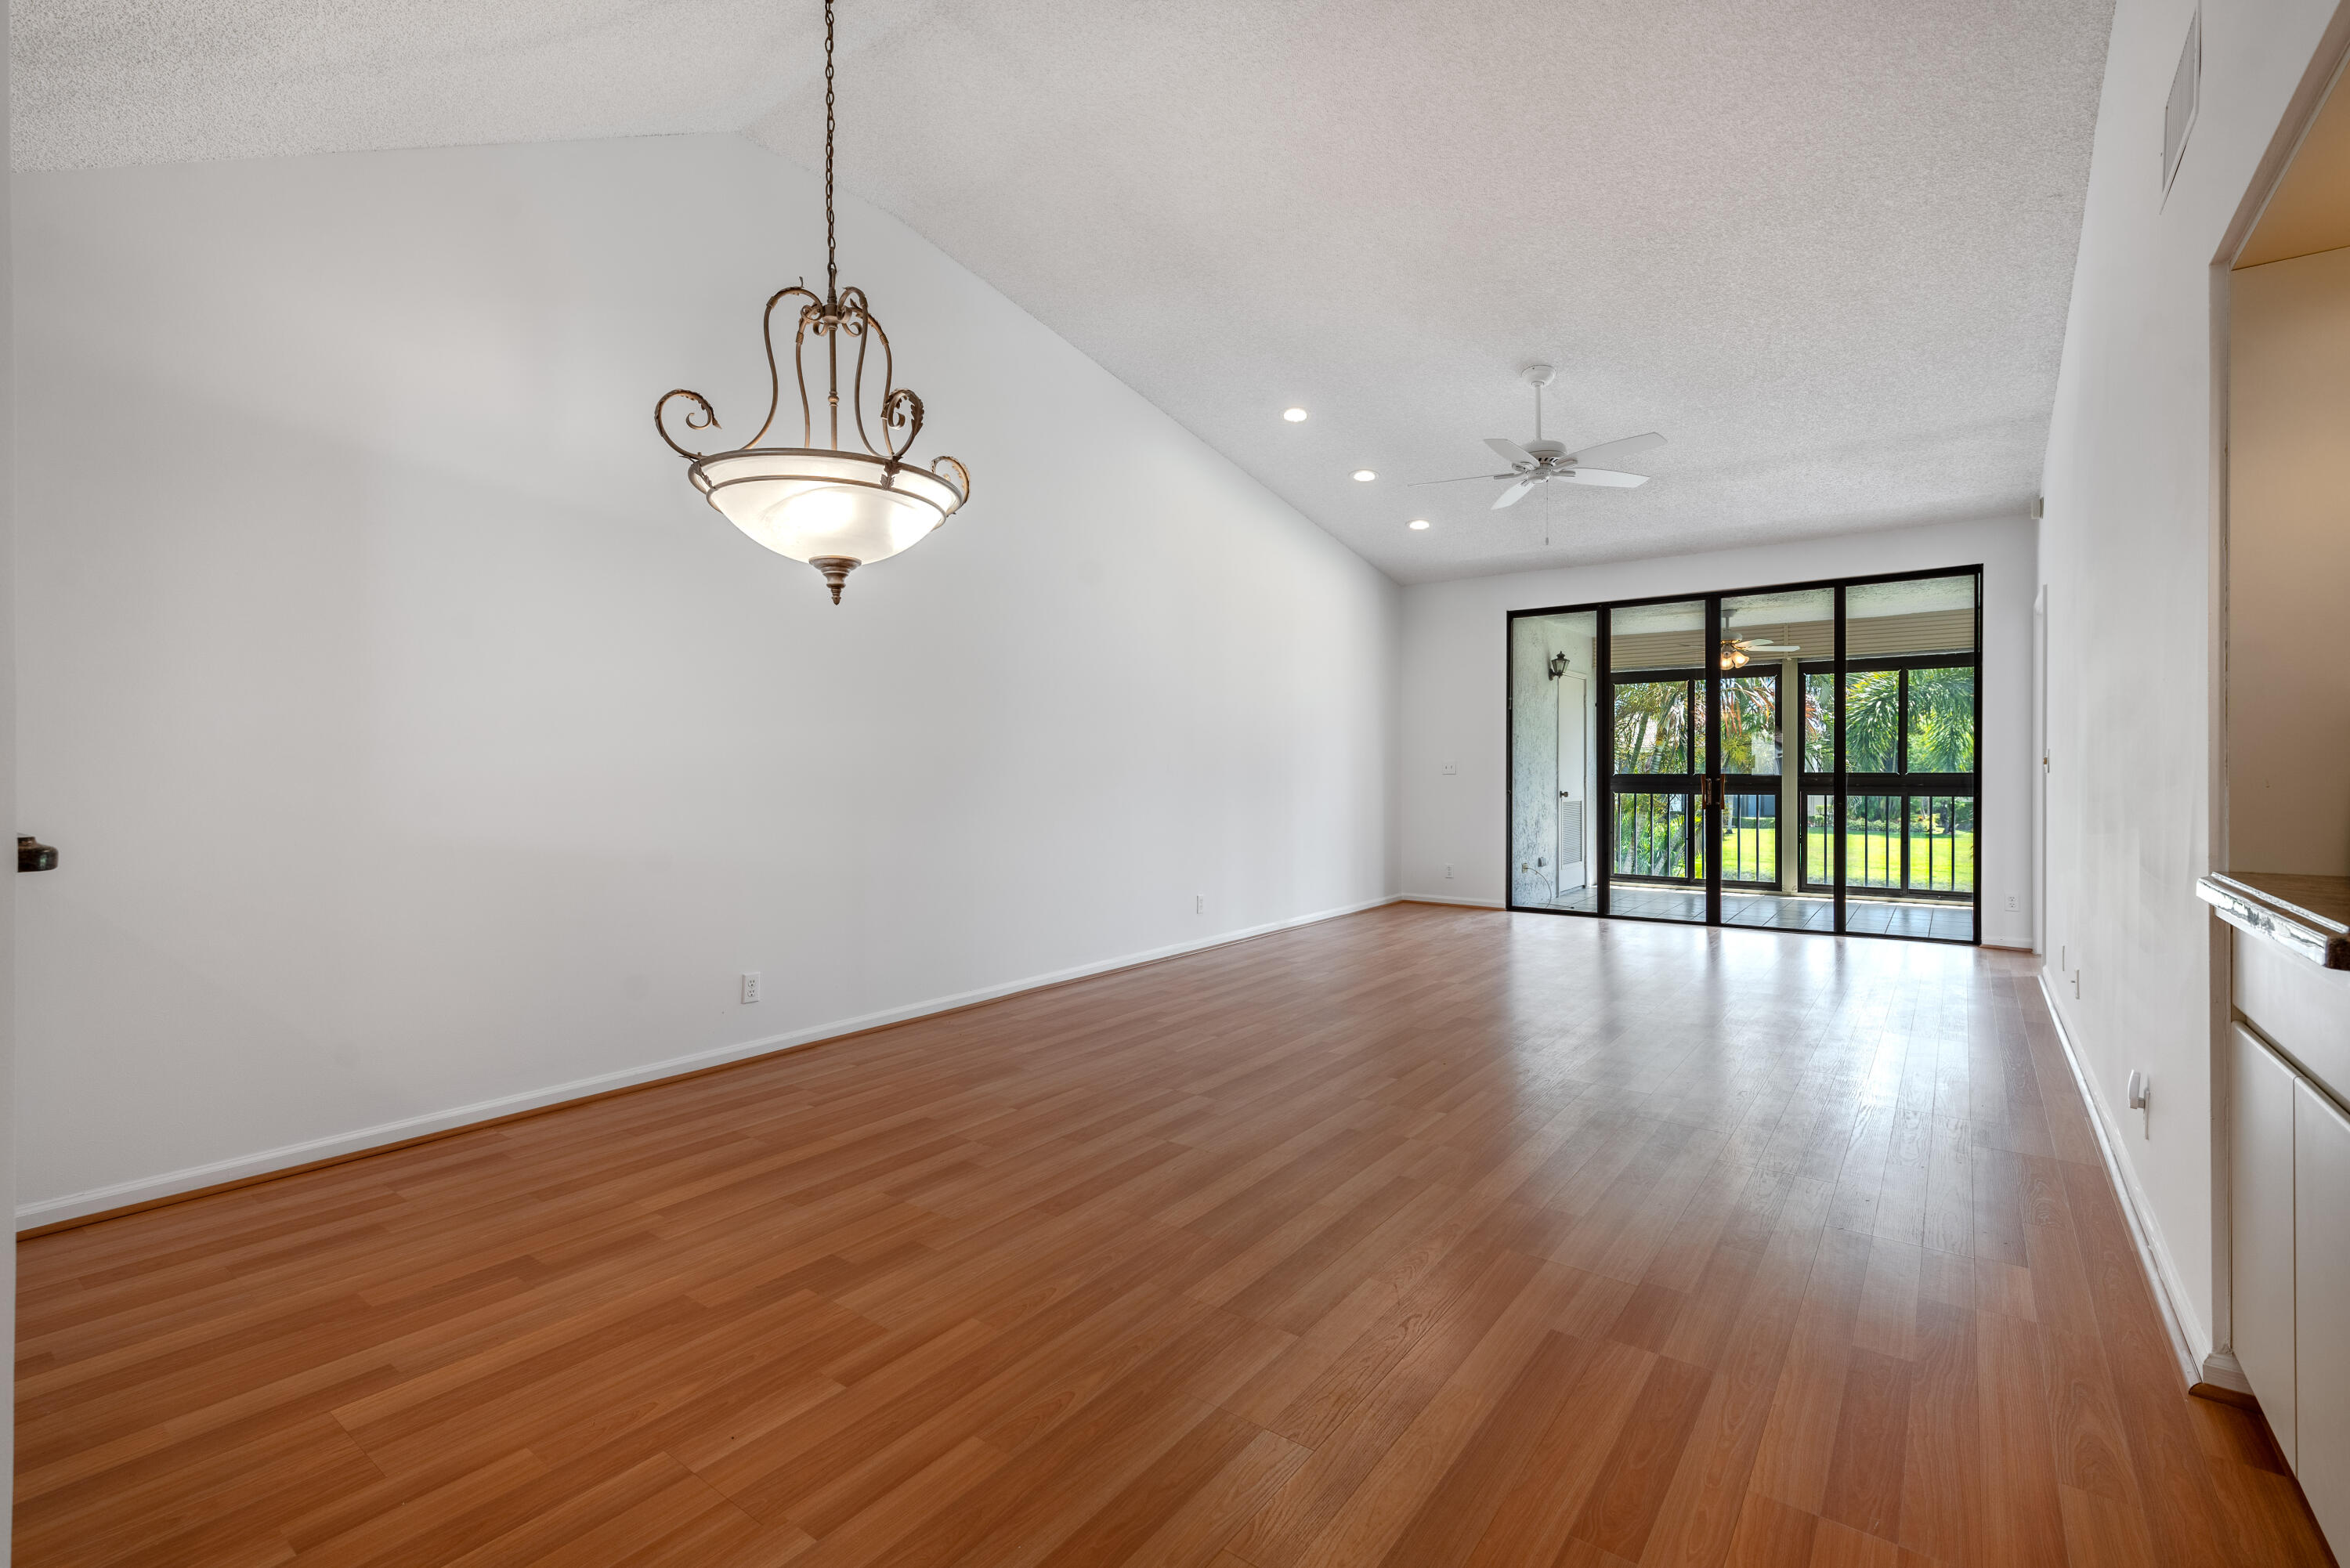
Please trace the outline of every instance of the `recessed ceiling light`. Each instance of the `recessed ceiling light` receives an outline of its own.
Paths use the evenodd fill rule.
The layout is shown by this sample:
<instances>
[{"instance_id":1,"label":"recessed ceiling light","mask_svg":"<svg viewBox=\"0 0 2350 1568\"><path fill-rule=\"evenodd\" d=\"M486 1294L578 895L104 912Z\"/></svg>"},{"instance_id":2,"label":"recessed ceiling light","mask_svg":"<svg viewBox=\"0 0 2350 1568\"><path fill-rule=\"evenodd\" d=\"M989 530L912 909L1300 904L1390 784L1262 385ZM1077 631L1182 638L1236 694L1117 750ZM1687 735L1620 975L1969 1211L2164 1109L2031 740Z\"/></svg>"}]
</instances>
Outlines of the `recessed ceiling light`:
<instances>
[{"instance_id":1,"label":"recessed ceiling light","mask_svg":"<svg viewBox=\"0 0 2350 1568\"><path fill-rule=\"evenodd\" d=\"M1284 410L1282 418L1290 422L1301 422L1309 417L1306 410L1297 407L1291 407Z\"/></svg>"},{"instance_id":2,"label":"recessed ceiling light","mask_svg":"<svg viewBox=\"0 0 2350 1568\"><path fill-rule=\"evenodd\" d=\"M1411 530L1425 530L1430 527L1430 523L1425 519L1416 519L1409 522L1408 525Z\"/></svg>"},{"instance_id":3,"label":"recessed ceiling light","mask_svg":"<svg viewBox=\"0 0 2350 1568\"><path fill-rule=\"evenodd\" d=\"M1374 471L1367 469L1360 469L1354 472L1352 476L1355 481L1367 483L1375 480L1377 476Z\"/></svg>"}]
</instances>

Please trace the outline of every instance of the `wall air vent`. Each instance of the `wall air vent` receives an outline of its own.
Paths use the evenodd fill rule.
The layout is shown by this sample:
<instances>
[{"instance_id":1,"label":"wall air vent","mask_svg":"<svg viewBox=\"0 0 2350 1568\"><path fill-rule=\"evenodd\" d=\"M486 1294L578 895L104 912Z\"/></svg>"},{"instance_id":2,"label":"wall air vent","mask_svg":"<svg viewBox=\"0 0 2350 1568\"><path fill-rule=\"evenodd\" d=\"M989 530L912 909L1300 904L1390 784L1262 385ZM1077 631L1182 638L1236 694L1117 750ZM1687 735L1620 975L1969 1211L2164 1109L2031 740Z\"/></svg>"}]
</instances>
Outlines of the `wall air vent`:
<instances>
[{"instance_id":1,"label":"wall air vent","mask_svg":"<svg viewBox=\"0 0 2350 1568\"><path fill-rule=\"evenodd\" d=\"M2192 16L2164 111L2163 191L2166 197L2179 166L2196 115L2199 85L2200 48L2200 7Z\"/></svg>"}]
</instances>

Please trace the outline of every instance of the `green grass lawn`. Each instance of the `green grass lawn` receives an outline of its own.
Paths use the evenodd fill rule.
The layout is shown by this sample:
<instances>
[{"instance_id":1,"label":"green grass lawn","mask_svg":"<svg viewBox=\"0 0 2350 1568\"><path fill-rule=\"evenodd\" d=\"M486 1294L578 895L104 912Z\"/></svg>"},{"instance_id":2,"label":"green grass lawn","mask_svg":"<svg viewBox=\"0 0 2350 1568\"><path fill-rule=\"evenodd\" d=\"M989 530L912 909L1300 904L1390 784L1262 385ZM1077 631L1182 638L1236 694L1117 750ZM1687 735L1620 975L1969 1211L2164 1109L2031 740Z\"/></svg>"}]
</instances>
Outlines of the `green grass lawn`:
<instances>
[{"instance_id":1,"label":"green grass lawn","mask_svg":"<svg viewBox=\"0 0 2350 1568\"><path fill-rule=\"evenodd\" d=\"M1974 842L1971 831L1962 830L1951 836L1918 836L1912 842L1910 887L1922 890L1969 892L1973 887ZM1846 836L1847 875L1850 887L1892 887L1899 884L1901 846L1898 834L1849 832ZM1731 880L1768 881L1777 877L1775 828L1764 826L1724 833L1721 847L1722 876ZM1817 884L1829 880L1831 833L1815 830L1806 836L1807 879ZM1930 877L1925 860L1931 857Z\"/></svg>"}]
</instances>

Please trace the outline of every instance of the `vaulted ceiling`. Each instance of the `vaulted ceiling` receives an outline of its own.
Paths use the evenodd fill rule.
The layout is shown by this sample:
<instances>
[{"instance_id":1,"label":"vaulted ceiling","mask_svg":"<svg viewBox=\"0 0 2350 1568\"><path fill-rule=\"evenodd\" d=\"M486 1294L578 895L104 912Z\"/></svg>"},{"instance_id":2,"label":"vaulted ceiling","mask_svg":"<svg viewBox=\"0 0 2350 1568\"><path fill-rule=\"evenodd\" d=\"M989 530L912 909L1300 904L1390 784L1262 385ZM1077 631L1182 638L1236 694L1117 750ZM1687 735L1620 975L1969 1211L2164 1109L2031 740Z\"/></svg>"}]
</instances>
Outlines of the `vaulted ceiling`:
<instances>
[{"instance_id":1,"label":"vaulted ceiling","mask_svg":"<svg viewBox=\"0 0 2350 1568\"><path fill-rule=\"evenodd\" d=\"M1416 581L2021 511L2036 490L2070 288L2111 0L1788 0L1776 5L1584 0L843 0L841 183L897 214L1399 580ZM35 168L733 129L810 165L821 155L820 8L815 0L19 0L14 9L16 159ZM1532 397L1516 372L1534 359L1556 365L1545 432L1574 444L1660 430L1669 443L1625 464L1654 476L1641 490L1564 488L1493 513L1491 484L1409 485L1495 469L1482 436L1531 437Z\"/></svg>"}]
</instances>

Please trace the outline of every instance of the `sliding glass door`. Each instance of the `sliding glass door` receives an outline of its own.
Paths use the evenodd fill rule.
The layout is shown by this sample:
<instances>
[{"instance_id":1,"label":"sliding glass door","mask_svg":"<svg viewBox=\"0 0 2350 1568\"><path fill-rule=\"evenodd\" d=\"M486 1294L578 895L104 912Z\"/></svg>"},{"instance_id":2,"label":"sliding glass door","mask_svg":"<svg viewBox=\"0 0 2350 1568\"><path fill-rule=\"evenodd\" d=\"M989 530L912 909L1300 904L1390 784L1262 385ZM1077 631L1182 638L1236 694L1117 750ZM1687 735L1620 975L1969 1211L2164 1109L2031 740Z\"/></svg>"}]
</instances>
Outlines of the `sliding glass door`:
<instances>
[{"instance_id":1,"label":"sliding glass door","mask_svg":"<svg viewBox=\"0 0 2350 1568\"><path fill-rule=\"evenodd\" d=\"M1972 568L1922 576L1867 579L1684 598L1516 612L1510 617L1510 843L1513 909L1963 941L1976 940L1980 573Z\"/></svg>"},{"instance_id":2,"label":"sliding glass door","mask_svg":"<svg viewBox=\"0 0 2350 1568\"><path fill-rule=\"evenodd\" d=\"M1969 574L1849 586L1844 592L1843 758L1845 930L1970 940L1976 934L1977 743L1979 715L1977 576Z\"/></svg>"},{"instance_id":3,"label":"sliding glass door","mask_svg":"<svg viewBox=\"0 0 2350 1568\"><path fill-rule=\"evenodd\" d=\"M1586 611L1512 618L1511 629L1510 902L1515 907L1596 913L1600 889L1597 758L1601 750L1594 722L1599 616Z\"/></svg>"},{"instance_id":4,"label":"sliding glass door","mask_svg":"<svg viewBox=\"0 0 2350 1568\"><path fill-rule=\"evenodd\" d=\"M1606 690L1611 756L1608 876L1611 913L1690 920L1708 919L1716 865L1710 848L1707 779L1711 765L1712 694L1703 659L1710 609L1705 600L1694 600L1616 608L1610 617Z\"/></svg>"},{"instance_id":5,"label":"sliding glass door","mask_svg":"<svg viewBox=\"0 0 2350 1568\"><path fill-rule=\"evenodd\" d=\"M1832 705L1823 711L1818 701L1834 689L1837 596L1831 587L1725 596L1721 601L1721 632L1715 654L1721 680L1724 728L1739 723L1749 738L1742 746L1726 747L1724 793L1731 805L1726 834L1739 847L1746 875L1728 881L1723 923L1825 931L1836 929L1833 892L1806 880L1816 824L1807 792L1813 769L1832 770ZM1833 826L1818 831L1818 851L1825 853Z\"/></svg>"}]
</instances>

